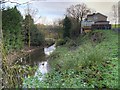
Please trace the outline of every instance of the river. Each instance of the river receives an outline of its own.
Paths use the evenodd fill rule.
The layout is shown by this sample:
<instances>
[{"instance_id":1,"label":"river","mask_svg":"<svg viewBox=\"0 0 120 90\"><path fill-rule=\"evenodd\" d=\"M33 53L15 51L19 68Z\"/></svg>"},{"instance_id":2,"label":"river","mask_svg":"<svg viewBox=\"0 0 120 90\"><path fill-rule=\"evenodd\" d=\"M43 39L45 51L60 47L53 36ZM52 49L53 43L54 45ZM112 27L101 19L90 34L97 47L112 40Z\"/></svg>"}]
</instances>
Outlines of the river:
<instances>
[{"instance_id":1,"label":"river","mask_svg":"<svg viewBox=\"0 0 120 90\"><path fill-rule=\"evenodd\" d=\"M44 76L44 74L45 74L49 72L50 70L50 66L48 62L49 56L56 48L54 43L53 45L52 45L48 47L41 48L33 52L28 55L25 56L18 59L14 62L15 65L19 65L23 67L31 66L32 67L36 67L37 65L37 67L36 71L32 71L32 75L31 73L30 75L31 71L30 73L24 73L24 78L27 78L28 76L32 76L31 75L36 77L39 76L39 74L38 76L39 72L41 72L43 76L38 79L42 80Z\"/></svg>"}]
</instances>

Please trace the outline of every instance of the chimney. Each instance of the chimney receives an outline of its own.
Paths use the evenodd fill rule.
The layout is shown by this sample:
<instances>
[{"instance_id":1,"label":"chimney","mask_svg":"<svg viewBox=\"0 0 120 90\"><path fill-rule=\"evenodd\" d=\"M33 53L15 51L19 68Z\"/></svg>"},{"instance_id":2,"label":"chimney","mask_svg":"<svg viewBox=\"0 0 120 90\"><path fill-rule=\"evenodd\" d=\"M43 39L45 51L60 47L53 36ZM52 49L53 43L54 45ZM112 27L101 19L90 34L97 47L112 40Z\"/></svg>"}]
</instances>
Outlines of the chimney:
<instances>
[{"instance_id":1,"label":"chimney","mask_svg":"<svg viewBox=\"0 0 120 90\"><path fill-rule=\"evenodd\" d=\"M92 14L95 15L95 13Z\"/></svg>"}]
</instances>

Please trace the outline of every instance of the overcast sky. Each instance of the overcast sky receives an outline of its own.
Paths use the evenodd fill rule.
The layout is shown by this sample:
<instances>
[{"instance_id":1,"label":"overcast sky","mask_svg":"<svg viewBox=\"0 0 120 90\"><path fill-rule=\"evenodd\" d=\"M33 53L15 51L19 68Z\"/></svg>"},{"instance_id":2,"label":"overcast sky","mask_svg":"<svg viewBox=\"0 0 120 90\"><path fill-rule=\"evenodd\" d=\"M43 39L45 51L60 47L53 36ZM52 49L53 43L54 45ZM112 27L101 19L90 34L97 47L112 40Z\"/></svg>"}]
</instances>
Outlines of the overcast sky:
<instances>
[{"instance_id":1,"label":"overcast sky","mask_svg":"<svg viewBox=\"0 0 120 90\"><path fill-rule=\"evenodd\" d=\"M115 4L120 0L9 0L11 1L15 1L20 3L24 3L28 1L31 1L29 7L35 10L39 10L38 11L36 14L35 16L34 14L35 22L37 23L50 24L54 23L52 22L60 18L63 18L65 13L66 13L66 8L70 7L70 5L75 5L81 3L81 2L87 4L88 8L94 9L95 11L103 14L107 16L108 16L108 20L112 22L110 11L111 13L112 9L111 9L113 4ZM25 10L27 7L27 6L25 3L24 5L20 5L18 8L22 14L23 15L25 15ZM13 4L11 5L10 3L6 3L8 4L5 4L5 6L13 6Z\"/></svg>"}]
</instances>

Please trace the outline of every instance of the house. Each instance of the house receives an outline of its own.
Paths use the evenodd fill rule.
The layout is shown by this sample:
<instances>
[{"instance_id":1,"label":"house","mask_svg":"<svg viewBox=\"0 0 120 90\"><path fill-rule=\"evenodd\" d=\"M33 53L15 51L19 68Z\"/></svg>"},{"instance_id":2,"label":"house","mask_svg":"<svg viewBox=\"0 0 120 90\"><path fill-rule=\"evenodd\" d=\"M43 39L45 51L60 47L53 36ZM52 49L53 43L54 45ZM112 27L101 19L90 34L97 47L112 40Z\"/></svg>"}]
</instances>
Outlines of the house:
<instances>
[{"instance_id":1,"label":"house","mask_svg":"<svg viewBox=\"0 0 120 90\"><path fill-rule=\"evenodd\" d=\"M110 25L108 20L107 22L107 16L104 15L100 13L95 13L87 15L87 17L82 23L83 30L84 28L85 30L87 26L87 30L88 28L93 30L96 29L111 29L111 25Z\"/></svg>"}]
</instances>

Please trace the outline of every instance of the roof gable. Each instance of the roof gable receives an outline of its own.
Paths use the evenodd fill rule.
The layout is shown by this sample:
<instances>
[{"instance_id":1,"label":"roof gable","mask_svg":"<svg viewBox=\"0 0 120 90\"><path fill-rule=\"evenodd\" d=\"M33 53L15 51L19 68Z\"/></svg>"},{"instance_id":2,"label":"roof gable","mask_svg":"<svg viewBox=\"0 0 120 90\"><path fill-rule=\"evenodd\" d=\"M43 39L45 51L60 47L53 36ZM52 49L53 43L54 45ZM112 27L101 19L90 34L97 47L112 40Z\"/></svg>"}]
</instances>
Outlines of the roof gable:
<instances>
[{"instance_id":1,"label":"roof gable","mask_svg":"<svg viewBox=\"0 0 120 90\"><path fill-rule=\"evenodd\" d=\"M101 15L105 17L108 17L100 13L96 13L96 15Z\"/></svg>"},{"instance_id":2,"label":"roof gable","mask_svg":"<svg viewBox=\"0 0 120 90\"><path fill-rule=\"evenodd\" d=\"M100 13L94 13L92 14L88 14L87 17L96 16L94 15L99 15L103 16L107 18L108 17Z\"/></svg>"}]
</instances>

